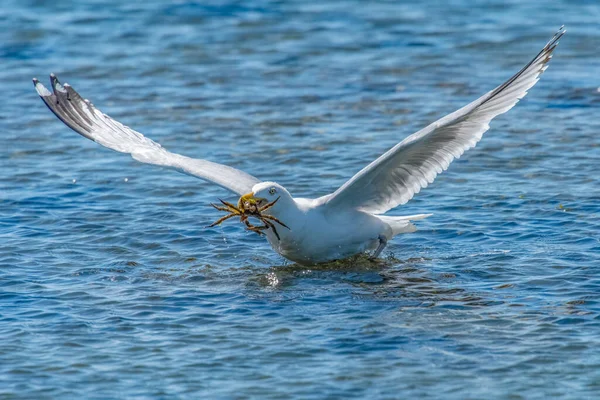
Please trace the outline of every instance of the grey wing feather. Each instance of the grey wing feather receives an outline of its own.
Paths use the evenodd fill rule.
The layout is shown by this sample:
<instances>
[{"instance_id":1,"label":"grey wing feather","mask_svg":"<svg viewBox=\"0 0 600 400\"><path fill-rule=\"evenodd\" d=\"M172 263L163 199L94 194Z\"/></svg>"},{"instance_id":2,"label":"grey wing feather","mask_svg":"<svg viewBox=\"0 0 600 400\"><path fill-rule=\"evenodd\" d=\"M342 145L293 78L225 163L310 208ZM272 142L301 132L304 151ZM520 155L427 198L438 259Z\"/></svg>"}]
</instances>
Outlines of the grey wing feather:
<instances>
[{"instance_id":1,"label":"grey wing feather","mask_svg":"<svg viewBox=\"0 0 600 400\"><path fill-rule=\"evenodd\" d=\"M52 93L36 79L33 80L36 90L49 109L63 122L72 129L83 136L113 150L124 153L128 153L135 159L141 162L176 169L180 171L214 183L241 195L250 192L253 186L261 181L260 180L240 170L224 165L200 159L194 159L169 152L159 144L147 138L140 133L124 125L98 110L92 103L81 97L69 84L61 85L55 75L50 74Z\"/></svg>"},{"instance_id":2,"label":"grey wing feather","mask_svg":"<svg viewBox=\"0 0 600 400\"><path fill-rule=\"evenodd\" d=\"M458 158L467 150L475 146L482 136L489 128L489 122L495 117L511 109L538 80L540 75L545 69L559 40L567 30L562 27L532 61L507 81L470 104L414 133L385 153L358 173L333 193L316 200L321 203L335 208L350 207L376 214L380 214L407 202L417 193L434 180L437 175L445 170L454 159Z\"/></svg>"}]
</instances>

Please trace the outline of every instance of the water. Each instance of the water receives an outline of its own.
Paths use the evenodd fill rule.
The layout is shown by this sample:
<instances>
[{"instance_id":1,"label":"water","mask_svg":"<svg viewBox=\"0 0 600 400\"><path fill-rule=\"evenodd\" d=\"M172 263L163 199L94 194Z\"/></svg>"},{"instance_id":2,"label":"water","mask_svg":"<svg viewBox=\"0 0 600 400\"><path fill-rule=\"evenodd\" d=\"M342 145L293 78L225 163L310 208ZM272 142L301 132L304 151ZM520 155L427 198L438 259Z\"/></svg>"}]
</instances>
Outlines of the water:
<instances>
[{"instance_id":1,"label":"water","mask_svg":"<svg viewBox=\"0 0 600 400\"><path fill-rule=\"evenodd\" d=\"M600 221L598 48L600 7L595 2L579 1L425 2L420 5L350 1L148 3L53 2L5 0L0 11L0 52L3 93L0 113L0 398L418 398L596 398L600 392ZM262 239L232 222L210 230L204 227L220 216L207 205L220 197L236 200L223 190L187 176L141 164L89 142L67 129L44 106L30 83L35 75L47 85L47 74L54 71L104 111L181 154L223 162L285 185L296 196L318 196L334 190L355 172L410 133L469 102L513 74L533 56L564 22L568 29L547 72L525 100L495 121L481 143L395 214L434 213L419 224L419 232L392 240L379 264L360 259L309 269L285 262Z\"/></svg>"}]
</instances>

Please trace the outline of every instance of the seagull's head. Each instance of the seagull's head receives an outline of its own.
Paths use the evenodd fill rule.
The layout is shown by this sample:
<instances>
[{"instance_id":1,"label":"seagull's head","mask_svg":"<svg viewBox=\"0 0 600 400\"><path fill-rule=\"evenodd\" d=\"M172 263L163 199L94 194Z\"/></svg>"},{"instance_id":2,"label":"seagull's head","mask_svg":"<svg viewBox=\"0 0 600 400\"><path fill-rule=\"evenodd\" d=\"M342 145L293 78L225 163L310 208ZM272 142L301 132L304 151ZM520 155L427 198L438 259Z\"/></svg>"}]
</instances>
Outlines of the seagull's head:
<instances>
[{"instance_id":1,"label":"seagull's head","mask_svg":"<svg viewBox=\"0 0 600 400\"><path fill-rule=\"evenodd\" d=\"M291 202L293 202L293 199L289 192L282 186L274 182L261 182L261 183L254 185L251 192L244 195L239 199L239 206L247 210L257 209L271 203L275 203L269 208L269 213L276 212L277 208L285 207Z\"/></svg>"}]
</instances>

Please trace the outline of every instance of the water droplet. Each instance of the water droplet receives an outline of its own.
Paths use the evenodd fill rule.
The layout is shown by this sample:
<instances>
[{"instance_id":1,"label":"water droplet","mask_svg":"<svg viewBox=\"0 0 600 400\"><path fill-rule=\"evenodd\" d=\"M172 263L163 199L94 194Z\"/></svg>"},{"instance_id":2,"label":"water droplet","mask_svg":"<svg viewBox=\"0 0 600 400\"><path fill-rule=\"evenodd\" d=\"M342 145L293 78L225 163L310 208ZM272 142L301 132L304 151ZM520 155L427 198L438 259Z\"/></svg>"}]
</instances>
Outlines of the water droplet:
<instances>
[{"instance_id":1,"label":"water droplet","mask_svg":"<svg viewBox=\"0 0 600 400\"><path fill-rule=\"evenodd\" d=\"M267 279L269 285L273 287L278 286L280 282L276 274L272 272L271 272L266 275L266 279Z\"/></svg>"}]
</instances>

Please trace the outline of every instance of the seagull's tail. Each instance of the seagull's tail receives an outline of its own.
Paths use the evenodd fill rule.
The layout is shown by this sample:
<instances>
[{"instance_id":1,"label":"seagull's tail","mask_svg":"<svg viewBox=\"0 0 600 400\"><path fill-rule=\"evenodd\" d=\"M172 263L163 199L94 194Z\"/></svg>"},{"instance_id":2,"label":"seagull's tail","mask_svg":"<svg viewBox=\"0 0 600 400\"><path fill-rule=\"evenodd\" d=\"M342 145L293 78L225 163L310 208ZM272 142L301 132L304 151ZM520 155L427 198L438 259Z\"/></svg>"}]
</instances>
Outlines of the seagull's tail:
<instances>
[{"instance_id":1,"label":"seagull's tail","mask_svg":"<svg viewBox=\"0 0 600 400\"><path fill-rule=\"evenodd\" d=\"M433 214L417 214L419 215L405 216L376 216L382 221L390 226L392 230L392 235L395 236L402 233L410 233L416 231L416 226L410 222L412 221L419 220L429 217Z\"/></svg>"}]
</instances>

